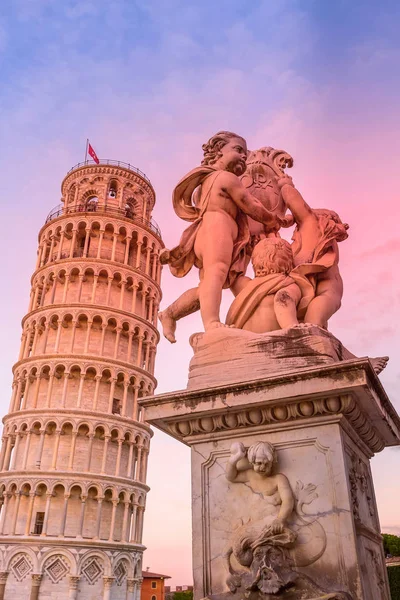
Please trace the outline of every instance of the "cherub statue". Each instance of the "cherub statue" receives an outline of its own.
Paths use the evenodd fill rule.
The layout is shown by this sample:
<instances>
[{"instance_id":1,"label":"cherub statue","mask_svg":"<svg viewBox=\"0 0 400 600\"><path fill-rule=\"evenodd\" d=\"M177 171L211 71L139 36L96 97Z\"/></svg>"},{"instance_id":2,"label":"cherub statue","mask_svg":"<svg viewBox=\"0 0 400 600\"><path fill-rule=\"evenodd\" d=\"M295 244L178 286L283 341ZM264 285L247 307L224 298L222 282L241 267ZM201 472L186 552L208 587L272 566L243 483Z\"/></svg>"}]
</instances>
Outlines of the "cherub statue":
<instances>
[{"instance_id":1,"label":"cherub statue","mask_svg":"<svg viewBox=\"0 0 400 600\"><path fill-rule=\"evenodd\" d=\"M176 301L159 315L165 335L171 342L175 341L174 333L177 319L194 311L199 304L205 331L218 327L224 326L220 320L220 309L222 289L228 287L235 293L238 281L245 273L249 257L246 253L250 240L250 232L246 215L263 224L266 233L276 232L283 221L264 207L261 202L244 187L239 178L246 171L247 144L242 137L234 133L223 131L216 134L203 146L204 158L201 166L188 173L178 184L173 193L173 205L176 212L183 220L194 221L184 232L177 247L160 255L160 261L164 264L169 264L172 274L178 277L184 277L195 264L200 270L200 287L188 290Z\"/></svg>"},{"instance_id":2,"label":"cherub statue","mask_svg":"<svg viewBox=\"0 0 400 600\"><path fill-rule=\"evenodd\" d=\"M314 296L314 287L305 276L297 275L291 276L294 268L294 259L291 245L286 241L280 238L265 238L256 245L253 251L251 259L256 279L243 278L243 288L231 306L226 319L226 323L235 327L257 333L263 333L293 327L299 324L298 316L299 306L304 313L304 308Z\"/></svg>"},{"instance_id":3,"label":"cherub statue","mask_svg":"<svg viewBox=\"0 0 400 600\"><path fill-rule=\"evenodd\" d=\"M338 242L345 240L348 236L347 231L349 226L341 221L338 215L333 211L325 209L311 209L294 186L291 176L285 175L276 182L280 188L284 202L292 214L296 227L293 237L292 247L296 273L307 277L313 284L315 288L315 297L309 304L303 319L305 323L310 323L327 328L328 319L340 308L343 293L343 285L338 266L339 259Z\"/></svg>"},{"instance_id":4,"label":"cherub statue","mask_svg":"<svg viewBox=\"0 0 400 600\"><path fill-rule=\"evenodd\" d=\"M263 240L255 246L252 258L256 279L245 278L240 283L241 289L228 312L226 324L259 333L271 331L296 325L300 322L316 325L327 328L328 319L339 309L343 292L343 285L338 266L339 255L337 243L348 238L347 230L349 225L343 223L335 212L324 209L311 209L294 186L290 176L283 176L278 181L286 206L290 210L296 227L291 246L282 240Z\"/></svg>"}]
</instances>

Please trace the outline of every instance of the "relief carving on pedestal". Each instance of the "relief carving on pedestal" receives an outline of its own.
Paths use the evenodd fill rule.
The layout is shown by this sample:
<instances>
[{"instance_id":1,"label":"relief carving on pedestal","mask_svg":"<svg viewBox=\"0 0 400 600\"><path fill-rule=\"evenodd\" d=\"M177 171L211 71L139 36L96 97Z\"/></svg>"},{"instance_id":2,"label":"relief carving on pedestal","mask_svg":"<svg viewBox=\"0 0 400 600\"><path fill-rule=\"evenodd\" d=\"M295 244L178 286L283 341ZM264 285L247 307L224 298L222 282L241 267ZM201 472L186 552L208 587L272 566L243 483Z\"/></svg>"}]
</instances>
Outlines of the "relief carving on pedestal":
<instances>
[{"instance_id":1,"label":"relief carving on pedestal","mask_svg":"<svg viewBox=\"0 0 400 600\"><path fill-rule=\"evenodd\" d=\"M249 487L254 494L260 495L267 504L274 507L274 511L260 520L254 520L250 517L236 528L224 556L227 572L226 582L230 591L227 595L248 598L252 600L272 600L277 598L317 600L350 600L350 595L342 592L326 593L306 575L297 571L296 568L310 565L321 557L326 547L326 534L318 520L305 514L303 507L313 502L318 496L315 485L310 483L306 485L298 481L294 493L287 477L282 473L273 473L273 468L278 459L273 445L267 442L257 442L246 449L242 443L235 442L231 447L231 455L226 466L226 478L233 483L241 483Z\"/></svg>"}]
</instances>

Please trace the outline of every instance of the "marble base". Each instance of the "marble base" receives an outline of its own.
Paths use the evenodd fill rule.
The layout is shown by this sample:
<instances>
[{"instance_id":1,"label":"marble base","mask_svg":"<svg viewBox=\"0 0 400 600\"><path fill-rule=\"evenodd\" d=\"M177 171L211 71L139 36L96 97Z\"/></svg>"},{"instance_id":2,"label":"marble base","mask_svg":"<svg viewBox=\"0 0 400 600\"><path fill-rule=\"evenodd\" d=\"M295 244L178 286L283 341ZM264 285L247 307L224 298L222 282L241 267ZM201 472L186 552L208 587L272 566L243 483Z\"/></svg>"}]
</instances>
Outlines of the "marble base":
<instances>
[{"instance_id":1,"label":"marble base","mask_svg":"<svg viewBox=\"0 0 400 600\"><path fill-rule=\"evenodd\" d=\"M387 577L369 461L374 453L400 442L400 421L368 359L355 359L314 367L309 367L251 381L166 394L141 400L146 421L192 447L193 563L196 600L203 598L235 600L247 597L253 600L334 598L360 600L390 600ZM270 480L278 474L288 483L295 501L294 510L286 526L296 539L284 549L279 541L277 553L281 552L283 565L281 570L275 556L268 567L264 548L271 549L276 538L269 533L272 522L281 506L279 492L269 493L264 479L248 483L228 480L226 473L232 445L239 442L247 448L258 442L269 442L276 450L277 459ZM269 540L262 547L264 563L256 563L255 552L250 567L238 562L238 547L243 548L244 537L257 548L256 538L263 530ZM278 574L284 582L277 592L271 591ZM253 589L245 590L250 581Z\"/></svg>"},{"instance_id":2,"label":"marble base","mask_svg":"<svg viewBox=\"0 0 400 600\"><path fill-rule=\"evenodd\" d=\"M198 389L210 386L249 380L281 373L288 373L304 368L335 363L355 357L331 333L316 325L302 324L289 329L260 334L234 328L220 328L204 333L193 334L190 340L194 353L189 368L188 389Z\"/></svg>"}]
</instances>

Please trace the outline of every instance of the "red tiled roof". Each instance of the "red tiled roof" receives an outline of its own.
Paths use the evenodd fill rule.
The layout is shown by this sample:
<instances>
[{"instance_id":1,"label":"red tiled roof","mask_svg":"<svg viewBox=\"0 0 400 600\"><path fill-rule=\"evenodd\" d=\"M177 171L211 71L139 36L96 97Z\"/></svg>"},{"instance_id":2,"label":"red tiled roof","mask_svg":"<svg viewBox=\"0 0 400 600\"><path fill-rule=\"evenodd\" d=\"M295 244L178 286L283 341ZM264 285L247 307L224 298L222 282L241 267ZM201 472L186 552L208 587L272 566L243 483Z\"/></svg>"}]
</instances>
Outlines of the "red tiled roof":
<instances>
[{"instance_id":1,"label":"red tiled roof","mask_svg":"<svg viewBox=\"0 0 400 600\"><path fill-rule=\"evenodd\" d=\"M162 579L166 579L171 578L170 576L162 574L152 572L148 571L143 571L142 573L142 577L145 578L150 578L157 579L155 578Z\"/></svg>"}]
</instances>

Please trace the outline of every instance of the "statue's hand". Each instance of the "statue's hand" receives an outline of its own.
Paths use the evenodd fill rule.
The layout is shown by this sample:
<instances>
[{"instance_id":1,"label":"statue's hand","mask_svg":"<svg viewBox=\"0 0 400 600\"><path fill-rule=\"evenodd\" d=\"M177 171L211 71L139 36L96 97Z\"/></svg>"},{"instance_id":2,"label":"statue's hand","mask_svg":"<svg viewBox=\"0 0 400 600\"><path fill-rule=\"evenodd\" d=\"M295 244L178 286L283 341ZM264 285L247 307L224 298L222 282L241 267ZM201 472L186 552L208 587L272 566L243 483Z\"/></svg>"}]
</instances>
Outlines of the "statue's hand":
<instances>
[{"instance_id":1,"label":"statue's hand","mask_svg":"<svg viewBox=\"0 0 400 600\"><path fill-rule=\"evenodd\" d=\"M242 442L236 442L231 445L230 451L231 453L231 462L237 463L240 460L246 457L246 450Z\"/></svg>"},{"instance_id":2,"label":"statue's hand","mask_svg":"<svg viewBox=\"0 0 400 600\"><path fill-rule=\"evenodd\" d=\"M280 190L281 189L282 189L284 185L290 185L291 187L295 187L292 179L293 178L288 175L285 174L279 177L276 177L276 182Z\"/></svg>"},{"instance_id":3,"label":"statue's hand","mask_svg":"<svg viewBox=\"0 0 400 600\"><path fill-rule=\"evenodd\" d=\"M282 533L284 528L284 524L282 520L278 518L277 518L273 520L271 524L271 532L274 534L278 534Z\"/></svg>"}]
</instances>

